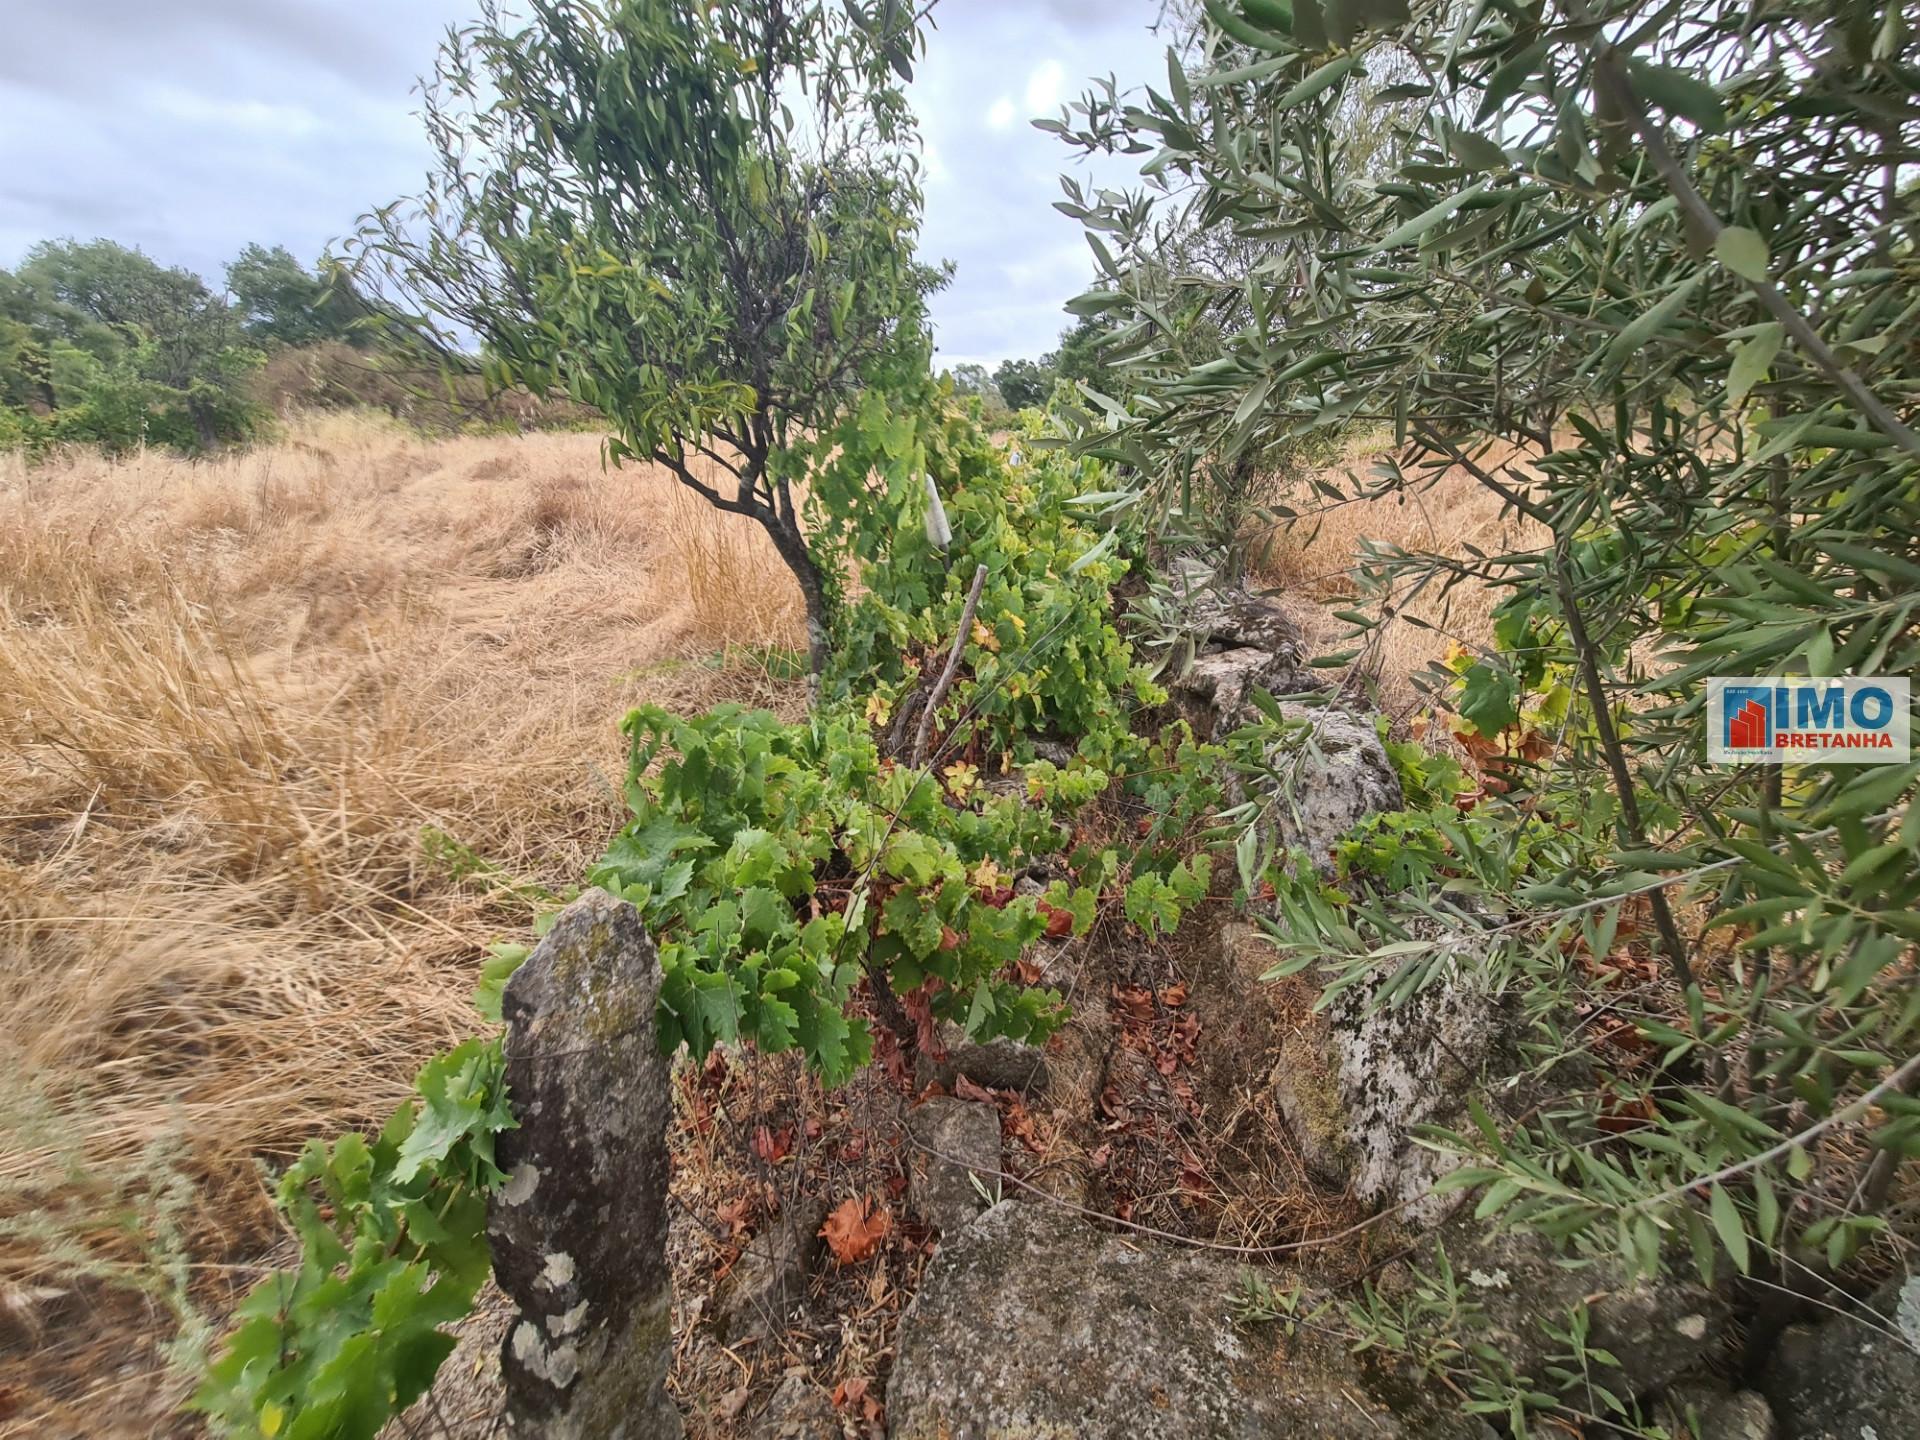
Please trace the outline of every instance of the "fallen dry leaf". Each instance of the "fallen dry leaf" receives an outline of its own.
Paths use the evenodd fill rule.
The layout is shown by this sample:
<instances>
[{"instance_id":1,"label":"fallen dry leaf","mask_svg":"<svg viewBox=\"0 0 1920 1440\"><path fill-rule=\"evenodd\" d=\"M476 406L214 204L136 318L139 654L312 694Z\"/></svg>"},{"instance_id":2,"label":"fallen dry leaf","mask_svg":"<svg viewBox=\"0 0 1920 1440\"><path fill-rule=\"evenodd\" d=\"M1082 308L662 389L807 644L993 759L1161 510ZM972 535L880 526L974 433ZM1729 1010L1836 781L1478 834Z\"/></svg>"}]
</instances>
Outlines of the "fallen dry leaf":
<instances>
[{"instance_id":1,"label":"fallen dry leaf","mask_svg":"<svg viewBox=\"0 0 1920 1440\"><path fill-rule=\"evenodd\" d=\"M1046 1148L1037 1134L1034 1119L1023 1103L1016 1097L1010 1097L1003 1111L1003 1128L1008 1134L1022 1142L1029 1151L1035 1154L1043 1154Z\"/></svg>"},{"instance_id":2,"label":"fallen dry leaf","mask_svg":"<svg viewBox=\"0 0 1920 1440\"><path fill-rule=\"evenodd\" d=\"M826 1239L838 1263L852 1264L869 1258L891 1231L893 1216L886 1206L874 1207L868 1198L858 1197L845 1200L829 1214L819 1233Z\"/></svg>"},{"instance_id":3,"label":"fallen dry leaf","mask_svg":"<svg viewBox=\"0 0 1920 1440\"><path fill-rule=\"evenodd\" d=\"M835 1408L855 1412L874 1425L884 1420L885 1408L870 1392L870 1382L864 1377L855 1376L841 1381L834 1389L832 1399Z\"/></svg>"},{"instance_id":4,"label":"fallen dry leaf","mask_svg":"<svg viewBox=\"0 0 1920 1440\"><path fill-rule=\"evenodd\" d=\"M716 1208L716 1216L719 1221L727 1226L730 1237L736 1237L744 1233L748 1227L752 1209L751 1200L744 1195Z\"/></svg>"},{"instance_id":5,"label":"fallen dry leaf","mask_svg":"<svg viewBox=\"0 0 1920 1440\"><path fill-rule=\"evenodd\" d=\"M764 1163L777 1164L789 1155L792 1149L793 1131L789 1126L776 1132L763 1124L756 1128L751 1143L752 1153Z\"/></svg>"},{"instance_id":6,"label":"fallen dry leaf","mask_svg":"<svg viewBox=\"0 0 1920 1440\"><path fill-rule=\"evenodd\" d=\"M956 1074L953 1086L953 1094L958 1099L982 1102L989 1104L996 1104L996 1098L992 1092L981 1086L964 1074Z\"/></svg>"}]
</instances>

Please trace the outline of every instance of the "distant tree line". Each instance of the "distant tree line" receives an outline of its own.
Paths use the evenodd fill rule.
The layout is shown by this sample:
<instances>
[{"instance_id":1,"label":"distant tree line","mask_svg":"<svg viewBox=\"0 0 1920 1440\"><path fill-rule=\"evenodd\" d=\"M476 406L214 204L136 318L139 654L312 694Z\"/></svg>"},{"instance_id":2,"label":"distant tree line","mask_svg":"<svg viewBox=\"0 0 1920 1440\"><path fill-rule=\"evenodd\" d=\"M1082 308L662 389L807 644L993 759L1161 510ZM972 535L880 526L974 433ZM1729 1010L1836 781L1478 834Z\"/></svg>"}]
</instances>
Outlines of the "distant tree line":
<instances>
[{"instance_id":1,"label":"distant tree line","mask_svg":"<svg viewBox=\"0 0 1920 1440\"><path fill-rule=\"evenodd\" d=\"M115 451L146 443L200 451L250 438L264 416L252 380L274 349L324 342L366 343L362 322L373 312L345 280L318 268L310 272L283 247L248 245L227 268L225 293L218 293L190 270L164 266L139 250L103 238L84 242L67 239L36 244L15 271L0 270L0 448L41 448L57 442L85 442Z\"/></svg>"},{"instance_id":2,"label":"distant tree line","mask_svg":"<svg viewBox=\"0 0 1920 1440\"><path fill-rule=\"evenodd\" d=\"M0 451L82 442L116 453L143 444L200 452L253 439L280 399L318 405L367 404L404 414L437 406L449 423L500 407L477 380L449 400L441 384L451 359L454 371L478 368L477 360L445 353L357 288L346 266L328 256L309 269L284 247L247 244L226 267L223 292L185 268L164 266L140 250L105 239L35 244L15 271L0 270ZM968 362L948 371L957 395L981 397L989 414L1046 406L1060 382L1082 382L1111 395L1124 385L1100 355L1101 328L1084 317L1062 332L1057 347L1036 359L1005 359L994 369ZM502 412L521 422L557 419L531 395Z\"/></svg>"},{"instance_id":3,"label":"distant tree line","mask_svg":"<svg viewBox=\"0 0 1920 1440\"><path fill-rule=\"evenodd\" d=\"M1103 332L1097 321L1087 316L1062 332L1058 346L1037 359L1013 358L1004 360L993 370L974 362L956 365L947 372L957 395L981 397L990 411L1003 406L1008 412L1046 406L1059 382L1081 382L1109 395L1118 381L1100 353Z\"/></svg>"}]
</instances>

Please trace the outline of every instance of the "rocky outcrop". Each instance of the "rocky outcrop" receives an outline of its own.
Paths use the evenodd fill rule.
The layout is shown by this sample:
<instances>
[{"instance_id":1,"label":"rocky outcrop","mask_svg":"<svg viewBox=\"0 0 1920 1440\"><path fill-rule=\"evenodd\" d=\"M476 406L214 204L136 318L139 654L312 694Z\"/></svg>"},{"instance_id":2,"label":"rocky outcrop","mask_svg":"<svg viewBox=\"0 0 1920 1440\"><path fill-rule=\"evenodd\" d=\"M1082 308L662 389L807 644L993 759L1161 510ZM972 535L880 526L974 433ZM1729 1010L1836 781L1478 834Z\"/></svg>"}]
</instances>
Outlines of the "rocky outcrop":
<instances>
[{"instance_id":1,"label":"rocky outcrop","mask_svg":"<svg viewBox=\"0 0 1920 1440\"><path fill-rule=\"evenodd\" d=\"M667 1253L669 1156L665 1136L671 1105L667 1068L654 1028L661 973L658 957L635 907L594 888L569 905L508 983L503 1000L507 1086L518 1128L500 1135L495 1158L508 1179L489 1202L488 1232L496 1279L514 1308L501 1353L508 1412L518 1434L557 1440L624 1434L630 1440L679 1440L684 1426L663 1388L671 1351L671 1297Z\"/></svg>"},{"instance_id":2,"label":"rocky outcrop","mask_svg":"<svg viewBox=\"0 0 1920 1440\"><path fill-rule=\"evenodd\" d=\"M1000 1036L985 1042L969 1041L962 1027L943 1020L938 1033L943 1048L937 1058L924 1051L917 1057L917 1082L923 1087L934 1083L950 1090L959 1076L987 1089L1006 1090L1032 1096L1045 1091L1050 1080L1047 1059L1043 1048Z\"/></svg>"},{"instance_id":3,"label":"rocky outcrop","mask_svg":"<svg viewBox=\"0 0 1920 1440\"><path fill-rule=\"evenodd\" d=\"M1484 1428L1449 1412L1403 1378L1376 1373L1348 1354L1340 1340L1303 1326L1289 1339L1276 1324L1236 1324L1241 1269L1214 1256L1097 1231L1053 1205L1007 1201L993 1207L941 1246L900 1326L888 1404L892 1440L1060 1440L1123 1435L1133 1440L1396 1440L1477 1440Z\"/></svg>"},{"instance_id":4,"label":"rocky outcrop","mask_svg":"<svg viewBox=\"0 0 1920 1440\"><path fill-rule=\"evenodd\" d=\"M1726 1298L1700 1284L1668 1274L1637 1278L1617 1256L1577 1257L1560 1254L1548 1240L1529 1232L1488 1232L1482 1222L1467 1221L1447 1228L1414 1262L1418 1268L1433 1269L1436 1249L1444 1246L1452 1273L1480 1313L1472 1325L1476 1336L1491 1344L1517 1374L1548 1390L1551 1367L1566 1347L1549 1332L1567 1330L1576 1311L1585 1305L1589 1346L1611 1353L1618 1365L1596 1365L1593 1379L1623 1397L1650 1397L1685 1377L1706 1374L1727 1359L1732 1317Z\"/></svg>"},{"instance_id":5,"label":"rocky outcrop","mask_svg":"<svg viewBox=\"0 0 1920 1440\"><path fill-rule=\"evenodd\" d=\"M943 1237L951 1237L989 1205L989 1197L998 1193L1001 1156L1001 1132L998 1112L989 1104L938 1096L921 1103L907 1117L912 1146L909 1168L909 1199L916 1212Z\"/></svg>"},{"instance_id":6,"label":"rocky outcrop","mask_svg":"<svg viewBox=\"0 0 1920 1440\"><path fill-rule=\"evenodd\" d=\"M1428 1124L1454 1128L1467 1124L1466 1098L1487 1074L1512 1070L1517 1020L1512 1004L1477 982L1475 972L1440 949L1437 974L1396 1005L1383 1004L1377 996L1392 974L1390 967L1344 991L1326 1009L1315 1011L1320 979L1307 973L1267 982L1258 978L1280 958L1246 926L1229 926L1222 935L1229 952L1248 952L1240 966L1251 992L1262 996L1275 1019L1278 1053L1269 1080L1276 1107L1304 1164L1316 1180L1377 1205L1400 1207L1400 1220L1419 1228L1437 1224L1458 1204L1459 1196L1431 1194L1433 1185L1455 1162L1419 1144L1415 1131Z\"/></svg>"},{"instance_id":7,"label":"rocky outcrop","mask_svg":"<svg viewBox=\"0 0 1920 1440\"><path fill-rule=\"evenodd\" d=\"M1467 1097L1506 1058L1516 1028L1512 1005L1483 986L1473 968L1446 955L1443 945L1437 974L1397 1004L1384 1003L1379 994L1393 974L1390 965L1345 991L1329 1006L1322 1045L1345 1113L1350 1188L1358 1197L1381 1206L1396 1205L1407 1224L1430 1226L1452 1212L1461 1196L1432 1194L1434 1183L1459 1162L1419 1144L1415 1132L1428 1125L1457 1128L1468 1122Z\"/></svg>"},{"instance_id":8,"label":"rocky outcrop","mask_svg":"<svg viewBox=\"0 0 1920 1440\"><path fill-rule=\"evenodd\" d=\"M1701 1409L1697 1433L1699 1440L1778 1440L1779 1432L1771 1407L1763 1396L1753 1391L1740 1391L1715 1398Z\"/></svg>"},{"instance_id":9,"label":"rocky outcrop","mask_svg":"<svg viewBox=\"0 0 1920 1440\"><path fill-rule=\"evenodd\" d=\"M751 1440L819 1440L840 1435L841 1431L831 1398L827 1392L799 1370L785 1375L750 1430Z\"/></svg>"},{"instance_id":10,"label":"rocky outcrop","mask_svg":"<svg viewBox=\"0 0 1920 1440\"><path fill-rule=\"evenodd\" d=\"M1272 599L1252 593L1244 584L1222 577L1203 561L1189 557L1175 561L1168 575L1181 626L1194 637L1202 653L1241 649L1256 649L1298 667L1305 663L1305 648L1298 627Z\"/></svg>"},{"instance_id":11,"label":"rocky outcrop","mask_svg":"<svg viewBox=\"0 0 1920 1440\"><path fill-rule=\"evenodd\" d=\"M1815 1326L1794 1326L1783 1333L1769 1362L1763 1367L1757 1384L1772 1403L1784 1440L1889 1440L1920 1435L1920 1275L1900 1276L1886 1283L1856 1315L1836 1315Z\"/></svg>"},{"instance_id":12,"label":"rocky outcrop","mask_svg":"<svg viewBox=\"0 0 1920 1440\"><path fill-rule=\"evenodd\" d=\"M1305 670L1306 648L1297 627L1274 602L1252 594L1244 586L1219 580L1204 563L1190 559L1176 562L1170 574L1174 622L1192 644L1191 661L1169 680L1170 689L1184 714L1203 738L1223 733L1256 717L1250 698L1256 689L1279 695L1314 687Z\"/></svg>"},{"instance_id":13,"label":"rocky outcrop","mask_svg":"<svg viewBox=\"0 0 1920 1440\"><path fill-rule=\"evenodd\" d=\"M1368 816L1404 807L1402 788L1371 716L1288 702L1279 705L1282 715L1305 726L1304 731L1277 744L1267 757L1279 779L1268 810L1275 853L1305 852L1318 873L1332 875L1335 865L1335 845Z\"/></svg>"}]
</instances>

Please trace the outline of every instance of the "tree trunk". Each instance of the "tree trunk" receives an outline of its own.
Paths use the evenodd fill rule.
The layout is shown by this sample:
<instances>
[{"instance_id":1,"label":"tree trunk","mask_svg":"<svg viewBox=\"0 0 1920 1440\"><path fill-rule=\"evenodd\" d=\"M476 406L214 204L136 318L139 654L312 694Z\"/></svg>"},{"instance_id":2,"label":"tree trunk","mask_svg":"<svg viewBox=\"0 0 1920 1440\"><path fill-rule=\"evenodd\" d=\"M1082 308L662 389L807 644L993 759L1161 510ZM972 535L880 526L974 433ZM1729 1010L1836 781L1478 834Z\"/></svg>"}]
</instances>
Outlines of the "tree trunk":
<instances>
[{"instance_id":1,"label":"tree trunk","mask_svg":"<svg viewBox=\"0 0 1920 1440\"><path fill-rule=\"evenodd\" d=\"M810 673L809 686L810 697L817 698L818 688L830 654L827 599L825 587L802 533L777 517L765 516L761 522L800 588L804 600Z\"/></svg>"},{"instance_id":2,"label":"tree trunk","mask_svg":"<svg viewBox=\"0 0 1920 1440\"><path fill-rule=\"evenodd\" d=\"M209 407L199 401L190 399L187 404L189 417L195 428L200 449L204 451L211 451L218 446L219 438Z\"/></svg>"}]
</instances>

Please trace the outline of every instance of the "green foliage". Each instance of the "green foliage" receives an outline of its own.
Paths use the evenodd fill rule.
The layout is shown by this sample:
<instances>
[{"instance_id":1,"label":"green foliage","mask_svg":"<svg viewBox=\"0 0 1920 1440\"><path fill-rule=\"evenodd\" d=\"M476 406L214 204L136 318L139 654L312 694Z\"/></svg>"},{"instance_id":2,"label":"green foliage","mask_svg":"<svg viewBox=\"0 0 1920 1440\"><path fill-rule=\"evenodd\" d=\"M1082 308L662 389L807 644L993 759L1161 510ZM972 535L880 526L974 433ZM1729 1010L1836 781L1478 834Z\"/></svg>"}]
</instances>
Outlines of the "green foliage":
<instances>
[{"instance_id":1,"label":"green foliage","mask_svg":"<svg viewBox=\"0 0 1920 1440\"><path fill-rule=\"evenodd\" d=\"M1459 761L1447 753L1430 750L1417 742L1397 740L1391 737L1389 725L1383 715L1378 724L1384 749L1400 783L1404 800L1409 810L1425 810L1443 803L1452 804L1473 786Z\"/></svg>"},{"instance_id":2,"label":"green foliage","mask_svg":"<svg viewBox=\"0 0 1920 1440\"><path fill-rule=\"evenodd\" d=\"M36 459L45 453L56 441L54 428L45 417L31 411L0 408L0 453L15 451L24 453L31 459Z\"/></svg>"},{"instance_id":3,"label":"green foliage","mask_svg":"<svg viewBox=\"0 0 1920 1440\"><path fill-rule=\"evenodd\" d=\"M1620 1433L1664 1440L1667 1432L1634 1427L1629 1396L1612 1389L1620 1362L1609 1351L1589 1343L1591 1316L1583 1302L1563 1316L1544 1315L1537 1321L1545 1338L1553 1342L1538 1374L1520 1374L1507 1354L1486 1338L1486 1309L1473 1287L1487 1276L1458 1276L1443 1246L1437 1248L1432 1264L1413 1270L1410 1284L1390 1299L1368 1281L1360 1299L1345 1309L1355 1353L1381 1352L1409 1363L1423 1375L1444 1379L1465 1395L1460 1410L1501 1423L1516 1440L1538 1434L1562 1434L1569 1422L1606 1424ZM1535 1427L1538 1418L1550 1419L1548 1426Z\"/></svg>"},{"instance_id":4,"label":"green foliage","mask_svg":"<svg viewBox=\"0 0 1920 1440\"><path fill-rule=\"evenodd\" d=\"M456 1340L444 1327L465 1315L490 1268L485 1228L486 1193L504 1179L494 1162L495 1135L514 1126L505 1093L500 1041L475 1038L428 1062L416 1080L417 1102L399 1110L374 1142L352 1133L328 1144L314 1139L280 1181L276 1199L303 1251L300 1263L263 1279L237 1311L237 1322L193 1402L223 1434L368 1440L424 1392Z\"/></svg>"},{"instance_id":5,"label":"green foliage","mask_svg":"<svg viewBox=\"0 0 1920 1440\"><path fill-rule=\"evenodd\" d=\"M1035 359L1015 358L1003 360L993 373L991 382L1008 409L1016 410L1046 408L1061 382L1079 382L1107 395L1125 393L1125 378L1111 368L1105 360L1106 330L1092 316L1083 316L1061 333L1058 347Z\"/></svg>"},{"instance_id":6,"label":"green foliage","mask_svg":"<svg viewBox=\"0 0 1920 1440\"><path fill-rule=\"evenodd\" d=\"M1509 895L1530 881L1587 858L1566 845L1567 836L1557 815L1512 806L1496 798L1485 798L1464 813L1451 797L1413 808L1370 815L1335 847L1342 877L1369 877L1395 893L1416 890L1430 878L1443 882L1453 894Z\"/></svg>"},{"instance_id":7,"label":"green foliage","mask_svg":"<svg viewBox=\"0 0 1920 1440\"><path fill-rule=\"evenodd\" d=\"M1536 1322L1548 1342L1538 1374L1521 1374L1508 1354L1488 1338L1489 1316L1480 1286L1507 1284L1505 1276L1473 1272L1461 1277L1442 1244L1429 1262L1409 1267L1407 1280L1387 1294L1368 1279L1357 1298L1341 1306L1331 1299L1314 1301L1297 1285L1282 1291L1255 1271L1246 1271L1233 1301L1232 1317L1238 1325L1278 1324L1289 1337L1302 1328L1342 1339L1353 1354L1383 1356L1409 1371L1447 1384L1460 1398L1460 1410L1504 1425L1504 1433L1521 1440L1536 1434L1563 1434L1569 1423L1603 1422L1611 1433L1672 1440L1666 1429L1639 1427L1627 1397L1615 1389L1618 1357L1590 1342L1591 1314L1583 1302L1564 1314L1542 1313Z\"/></svg>"},{"instance_id":8,"label":"green foliage","mask_svg":"<svg viewBox=\"0 0 1920 1440\"><path fill-rule=\"evenodd\" d=\"M226 268L227 288L247 335L257 341L299 346L334 340L365 344L372 336L365 323L376 314L374 308L360 296L339 263L326 258L310 273L286 248L248 244Z\"/></svg>"},{"instance_id":9,"label":"green foliage","mask_svg":"<svg viewBox=\"0 0 1920 1440\"><path fill-rule=\"evenodd\" d=\"M248 438L263 419L247 393L247 381L261 357L246 346L227 304L184 270L163 268L142 253L101 239L82 244L70 241L36 245L16 275L0 274L0 405L14 407L0 426L0 446L38 452L60 442L91 443L115 453L146 442L194 451Z\"/></svg>"},{"instance_id":10,"label":"green foliage","mask_svg":"<svg viewBox=\"0 0 1920 1440\"><path fill-rule=\"evenodd\" d=\"M987 566L988 576L963 656L963 672L936 716L941 734L960 729L989 755L1028 754L1033 737L1052 736L1078 746L1094 764L1106 764L1133 708L1164 700L1114 627L1111 589L1128 571L1118 535L1095 528L1089 503L1110 481L1104 466L1023 442L1019 464L972 418L949 407L904 413L870 394L837 426L791 457L812 476L809 503L817 549L835 572L857 575L862 593L840 609L829 692L878 699L877 717L913 701L944 662L977 566ZM934 544L924 520L930 505L924 477L932 477L953 537L944 550Z\"/></svg>"},{"instance_id":11,"label":"green foliage","mask_svg":"<svg viewBox=\"0 0 1920 1440\"><path fill-rule=\"evenodd\" d=\"M1009 409L991 375L984 365L976 363L962 363L941 374L943 382L950 384L954 395L963 401L978 401L979 415L991 423L999 424L1007 422Z\"/></svg>"},{"instance_id":12,"label":"green foliage","mask_svg":"<svg viewBox=\"0 0 1920 1440\"><path fill-rule=\"evenodd\" d=\"M1577 1056L1591 1078L1527 1123L1485 1124L1446 1141L1477 1158L1447 1183L1484 1187L1482 1211L1656 1269L1667 1237L1684 1236L1702 1270L1728 1262L1778 1286L1845 1264L1882 1229L1897 1169L1920 1150L1920 1009L1910 974L1920 880L1919 766L1713 769L1702 762L1703 681L1712 674L1909 675L1920 666L1914 583L1920 576L1920 443L1909 426L1920 344L1911 301L1918 189L1894 182L1885 113L1914 103L1914 34L1898 13L1689 1L1653 23L1625 2L1577 7L1206 7L1192 47L1144 97L1094 90L1057 129L1077 146L1141 155L1141 187L1070 197L1089 229L1102 280L1073 307L1110 325L1132 403L1087 433L1084 449L1133 467L1139 487L1186 515L1198 484L1222 479L1194 457L1266 457L1362 423L1388 428L1395 446L1368 475L1318 477L1316 504L1419 494L1444 473L1470 475L1523 524L1503 553L1364 555L1355 630L1372 639L1416 596L1484 586L1500 593L1495 645L1435 676L1476 756L1533 727L1541 754L1486 772L1501 790L1464 817L1423 778L1412 813L1375 820L1343 848L1347 890L1296 881L1283 889L1278 934L1335 985L1373 975L1387 1001L1466 965L1521 997L1542 1071ZM1627 1038L1572 1022L1650 962ZM1385 133L1355 130L1356 107L1375 101ZM1785 53L1819 58L1806 66L1751 63Z\"/></svg>"},{"instance_id":13,"label":"green foliage","mask_svg":"<svg viewBox=\"0 0 1920 1440\"><path fill-rule=\"evenodd\" d=\"M510 33L495 12L449 42L427 113L443 163L424 225L390 210L370 221L363 247L434 316L480 335L491 380L562 391L605 412L617 431L608 453L657 459L710 501L763 523L807 592L820 703L799 723L729 705L690 719L643 707L627 717L629 821L589 878L639 908L660 949L660 1044L704 1055L722 1039L801 1054L830 1083L870 1060L880 1035L908 1044L943 1020L974 1036L1042 1040L1061 1022L1060 996L1027 984L1020 962L1036 940L1090 930L1103 886L1123 884L1126 913L1160 935L1206 895L1212 861L1167 841L1128 865L1105 853L1031 895L1014 883L1070 842L1066 816L1107 790L1113 768L1139 757L1128 727L1136 709L1165 701L1114 626L1112 593L1139 542L1089 518L1110 498L1110 472L1027 430L1018 463L929 377L922 300L937 277L911 258L918 199L900 90L918 41L903 7L538 3ZM356 1136L309 1148L279 1190L305 1258L251 1296L198 1402L227 1429L305 1435L367 1435L426 1388L484 1268L484 1193L499 1181L491 1140L509 1121L498 1043L472 1041L422 1071L419 1097L371 1147ZM929 721L935 748L925 766L902 763L901 721L916 719L950 650L976 566L988 575L952 684ZM534 906L550 898L432 830L427 852L456 876ZM244 256L248 311L268 324L280 293L304 294L280 256ZM527 949L508 946L484 969L475 1004L497 1022L502 984ZM1217 790L1194 787L1168 812L1193 825ZM729 497L691 469L698 454L739 481ZM1189 778L1235 751L1186 746ZM1034 757L1044 740L1078 749L1066 764Z\"/></svg>"},{"instance_id":14,"label":"green foliage","mask_svg":"<svg viewBox=\"0 0 1920 1440\"><path fill-rule=\"evenodd\" d=\"M1178 926L1185 911L1206 896L1211 874L1211 858L1202 852L1178 863L1164 875L1150 870L1138 874L1128 883L1124 899L1125 915L1151 939L1171 934Z\"/></svg>"},{"instance_id":15,"label":"green foliage","mask_svg":"<svg viewBox=\"0 0 1920 1440\"><path fill-rule=\"evenodd\" d=\"M493 6L447 41L425 100L438 167L422 200L366 216L356 249L452 347L463 331L480 337L490 381L563 394L602 413L614 430L607 457L656 461L713 504L761 523L800 584L807 603L815 671L826 664L827 580L809 552L784 452L834 425L862 392L923 394L930 383L924 297L945 278L913 257L920 203L913 123L901 90L919 46L914 12L890 0L865 4L623 1L539 0L506 16Z\"/></svg>"},{"instance_id":16,"label":"green foliage","mask_svg":"<svg viewBox=\"0 0 1920 1440\"><path fill-rule=\"evenodd\" d=\"M1042 407L1051 398L1056 377L1051 367L1031 359L1015 358L1002 361L993 374L993 382L1008 407L1014 410Z\"/></svg>"},{"instance_id":17,"label":"green foliage","mask_svg":"<svg viewBox=\"0 0 1920 1440\"><path fill-rule=\"evenodd\" d=\"M1012 878L1031 860L1064 844L1055 817L1104 788L1106 775L1084 766L1062 771L1042 762L1027 769L1023 792L997 793L952 774L945 781L882 758L862 717L826 707L797 725L765 713L726 706L687 721L650 707L632 712L624 726L633 744L627 796L634 816L591 875L592 881L638 905L661 946L663 1041L704 1055L717 1040L749 1039L771 1053L797 1048L832 1083L869 1060L873 1042L866 1019L848 1012L862 974L884 976L893 993L923 995L932 1016L955 1021L976 1037L1044 1038L1058 1022L1058 995L1026 988L1013 974L1014 962L1048 927L1037 898L1012 895Z\"/></svg>"},{"instance_id":18,"label":"green foliage","mask_svg":"<svg viewBox=\"0 0 1920 1440\"><path fill-rule=\"evenodd\" d=\"M535 919L566 899L540 883L516 875L438 826L429 825L422 828L420 835L421 851L427 862L441 867L454 881L474 884L494 898L527 907Z\"/></svg>"}]
</instances>

